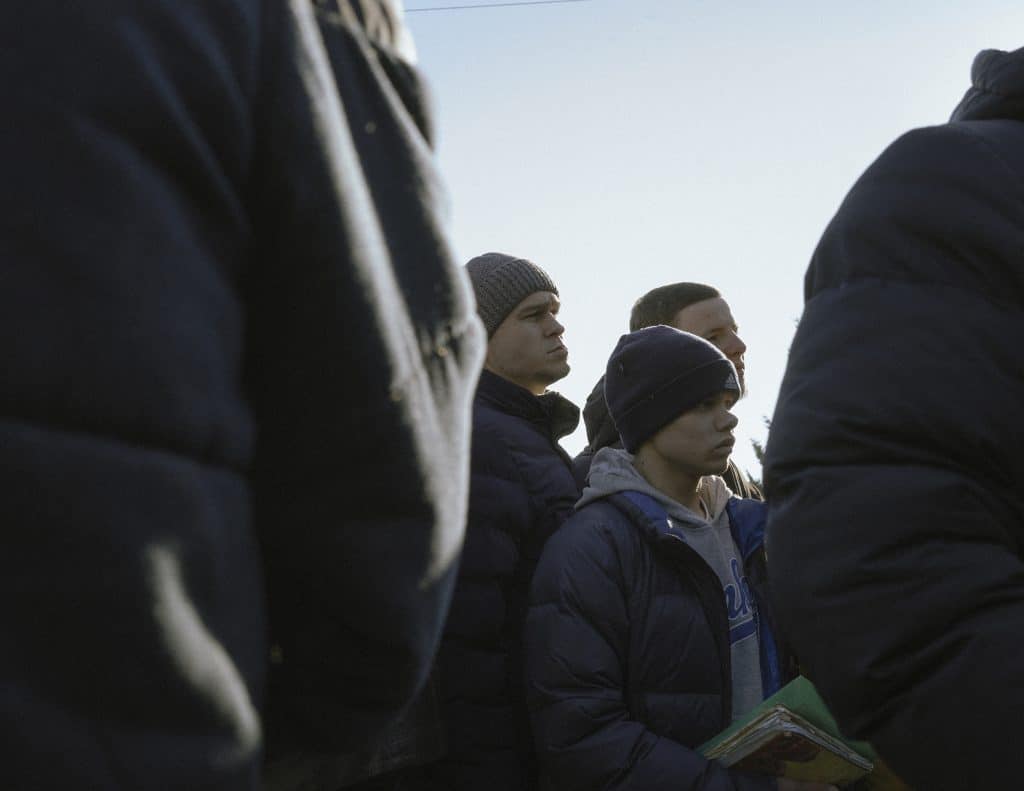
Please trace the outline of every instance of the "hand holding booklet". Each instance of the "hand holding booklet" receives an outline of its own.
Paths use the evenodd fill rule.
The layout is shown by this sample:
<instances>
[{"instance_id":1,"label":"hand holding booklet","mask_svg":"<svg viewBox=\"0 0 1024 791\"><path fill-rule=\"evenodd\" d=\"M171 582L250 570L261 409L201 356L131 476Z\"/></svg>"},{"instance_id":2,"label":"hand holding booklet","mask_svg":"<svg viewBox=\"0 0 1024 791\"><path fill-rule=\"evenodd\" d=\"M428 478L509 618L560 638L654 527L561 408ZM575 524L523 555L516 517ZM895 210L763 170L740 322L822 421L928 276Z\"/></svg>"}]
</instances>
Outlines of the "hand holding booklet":
<instances>
[{"instance_id":1,"label":"hand holding booklet","mask_svg":"<svg viewBox=\"0 0 1024 791\"><path fill-rule=\"evenodd\" d=\"M750 714L698 748L703 755L727 767L755 774L765 774L799 780L828 783L838 786L877 791L895 791L908 788L887 769L867 743L848 740L842 736L835 721L810 681L801 675L755 708Z\"/></svg>"}]
</instances>

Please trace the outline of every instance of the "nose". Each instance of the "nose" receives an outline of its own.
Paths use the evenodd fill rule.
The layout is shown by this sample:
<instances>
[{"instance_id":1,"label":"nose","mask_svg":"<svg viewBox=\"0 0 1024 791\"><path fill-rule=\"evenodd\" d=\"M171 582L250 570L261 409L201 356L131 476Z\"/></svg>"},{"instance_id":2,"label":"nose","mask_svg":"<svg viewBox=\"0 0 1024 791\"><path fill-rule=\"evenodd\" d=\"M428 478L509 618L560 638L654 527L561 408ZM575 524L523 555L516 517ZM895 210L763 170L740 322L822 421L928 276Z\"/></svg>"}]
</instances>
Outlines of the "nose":
<instances>
[{"instance_id":1,"label":"nose","mask_svg":"<svg viewBox=\"0 0 1024 791\"><path fill-rule=\"evenodd\" d=\"M738 418L730 412L726 411L724 414L723 418L720 422L720 430L724 432L732 432L738 424Z\"/></svg>"},{"instance_id":2,"label":"nose","mask_svg":"<svg viewBox=\"0 0 1024 791\"><path fill-rule=\"evenodd\" d=\"M549 325L548 335L561 336L564 332L564 328L553 314L551 315Z\"/></svg>"},{"instance_id":3,"label":"nose","mask_svg":"<svg viewBox=\"0 0 1024 791\"><path fill-rule=\"evenodd\" d=\"M735 333L731 333L728 341L722 349L722 351L729 359L734 361L742 356L747 349L746 345L740 337Z\"/></svg>"}]
</instances>

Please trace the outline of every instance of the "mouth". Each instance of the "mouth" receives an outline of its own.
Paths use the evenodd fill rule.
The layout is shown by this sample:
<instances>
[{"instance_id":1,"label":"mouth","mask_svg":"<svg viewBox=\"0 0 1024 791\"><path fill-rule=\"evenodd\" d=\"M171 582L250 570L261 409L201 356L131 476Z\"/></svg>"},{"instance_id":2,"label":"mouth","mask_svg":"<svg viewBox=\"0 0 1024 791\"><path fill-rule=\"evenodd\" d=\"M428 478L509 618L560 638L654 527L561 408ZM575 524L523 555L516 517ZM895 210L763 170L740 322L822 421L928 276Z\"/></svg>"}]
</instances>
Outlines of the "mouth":
<instances>
[{"instance_id":1,"label":"mouth","mask_svg":"<svg viewBox=\"0 0 1024 791\"><path fill-rule=\"evenodd\" d=\"M724 440L715 446L714 450L717 451L731 452L735 444L735 439L731 437L725 440Z\"/></svg>"},{"instance_id":2,"label":"mouth","mask_svg":"<svg viewBox=\"0 0 1024 791\"><path fill-rule=\"evenodd\" d=\"M550 355L568 356L568 349L564 344L560 344L547 352Z\"/></svg>"}]
</instances>

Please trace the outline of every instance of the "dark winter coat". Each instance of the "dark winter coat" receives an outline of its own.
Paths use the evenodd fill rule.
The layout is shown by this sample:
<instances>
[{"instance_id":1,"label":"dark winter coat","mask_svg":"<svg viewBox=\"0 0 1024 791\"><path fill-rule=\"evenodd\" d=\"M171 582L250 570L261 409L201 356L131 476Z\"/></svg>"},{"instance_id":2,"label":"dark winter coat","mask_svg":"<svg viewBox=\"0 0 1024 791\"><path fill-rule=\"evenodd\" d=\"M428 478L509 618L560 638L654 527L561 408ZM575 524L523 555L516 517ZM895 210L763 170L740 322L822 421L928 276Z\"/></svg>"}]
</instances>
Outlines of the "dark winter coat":
<instances>
[{"instance_id":1,"label":"dark winter coat","mask_svg":"<svg viewBox=\"0 0 1024 791\"><path fill-rule=\"evenodd\" d=\"M589 395L583 411L583 417L587 432L588 444L573 460L573 472L578 485L581 489L585 487L594 456L603 447L622 447L620 437L609 412L604 393L604 377L602 376ZM728 467L721 476L731 491L742 499L750 499L763 500L763 496L758 486L730 459Z\"/></svg>"},{"instance_id":2,"label":"dark winter coat","mask_svg":"<svg viewBox=\"0 0 1024 791\"><path fill-rule=\"evenodd\" d=\"M602 788L611 791L774 789L774 779L732 773L702 757L694 749L731 723L731 663L728 614L720 580L651 496L636 492L617 493L582 507L548 543L533 580L526 632L528 697L544 789L567 791ZM769 695L781 683L782 666L770 624L771 616L765 592L764 503L732 498L726 506L733 534L757 606L764 692Z\"/></svg>"},{"instance_id":3,"label":"dark winter coat","mask_svg":"<svg viewBox=\"0 0 1024 791\"><path fill-rule=\"evenodd\" d=\"M571 461L556 441L578 425L579 409L553 391L539 397L485 369L481 377L474 406L469 518L457 583L440 655L441 685L447 723L449 755L435 777L437 787L455 791L514 791L536 787L533 751L523 693L521 634L525 613L527 587L545 541L569 514L580 494L571 472Z\"/></svg>"},{"instance_id":4,"label":"dark winter coat","mask_svg":"<svg viewBox=\"0 0 1024 791\"><path fill-rule=\"evenodd\" d=\"M1024 457L1020 453L1024 416L1024 50L1009 54L986 51L974 62L973 85L947 125L911 131L892 144L854 185L818 245L805 280L806 306L789 358L767 449L766 481L770 495L769 549L780 620L808 672L847 733L870 740L912 786L924 789L1010 788L1020 786L1019 738L1024 707L1024 668L1018 658L1024 645Z\"/></svg>"},{"instance_id":5,"label":"dark winter coat","mask_svg":"<svg viewBox=\"0 0 1024 791\"><path fill-rule=\"evenodd\" d=\"M451 586L434 551L450 562L460 539L469 400L483 339L460 273L449 257L435 208L437 188L416 78L393 47L376 3L361 8L372 42L349 8L344 15L303 2L112 0L102 3L12 3L0 9L0 169L5 187L0 195L0 521L5 535L0 560L0 786L13 789L253 789L258 787L262 706L268 659L266 601L275 651L269 729L337 750L363 745L409 700L430 666Z\"/></svg>"}]
</instances>

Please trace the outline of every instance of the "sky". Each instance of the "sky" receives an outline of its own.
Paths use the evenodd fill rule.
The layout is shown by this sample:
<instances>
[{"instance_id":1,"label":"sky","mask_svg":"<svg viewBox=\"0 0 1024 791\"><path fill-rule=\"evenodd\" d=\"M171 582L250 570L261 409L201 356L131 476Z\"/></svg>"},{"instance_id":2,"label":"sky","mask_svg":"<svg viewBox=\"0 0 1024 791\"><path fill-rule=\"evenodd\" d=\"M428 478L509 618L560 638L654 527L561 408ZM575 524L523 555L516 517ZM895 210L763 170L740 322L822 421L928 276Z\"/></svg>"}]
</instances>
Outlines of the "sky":
<instances>
[{"instance_id":1,"label":"sky","mask_svg":"<svg viewBox=\"0 0 1024 791\"><path fill-rule=\"evenodd\" d=\"M748 393L733 409L739 419L734 460L759 479L760 471L750 440L764 441L802 305L803 276L817 240L853 182L890 142L909 129L945 122L968 85L974 55L984 48L1015 49L1024 44L1024 7L1018 2L829 2L762 3L697 0L587 0L562 4L417 12L427 7L483 4L498 0L406 0L406 17L434 103L440 167L448 185L454 249L461 262L492 249L532 259L549 273L559 289L572 373L552 387L582 407L627 323L633 301L651 288L676 281L702 281L718 288L729 303L745 340ZM561 443L573 455L587 443L582 424Z\"/></svg>"}]
</instances>

